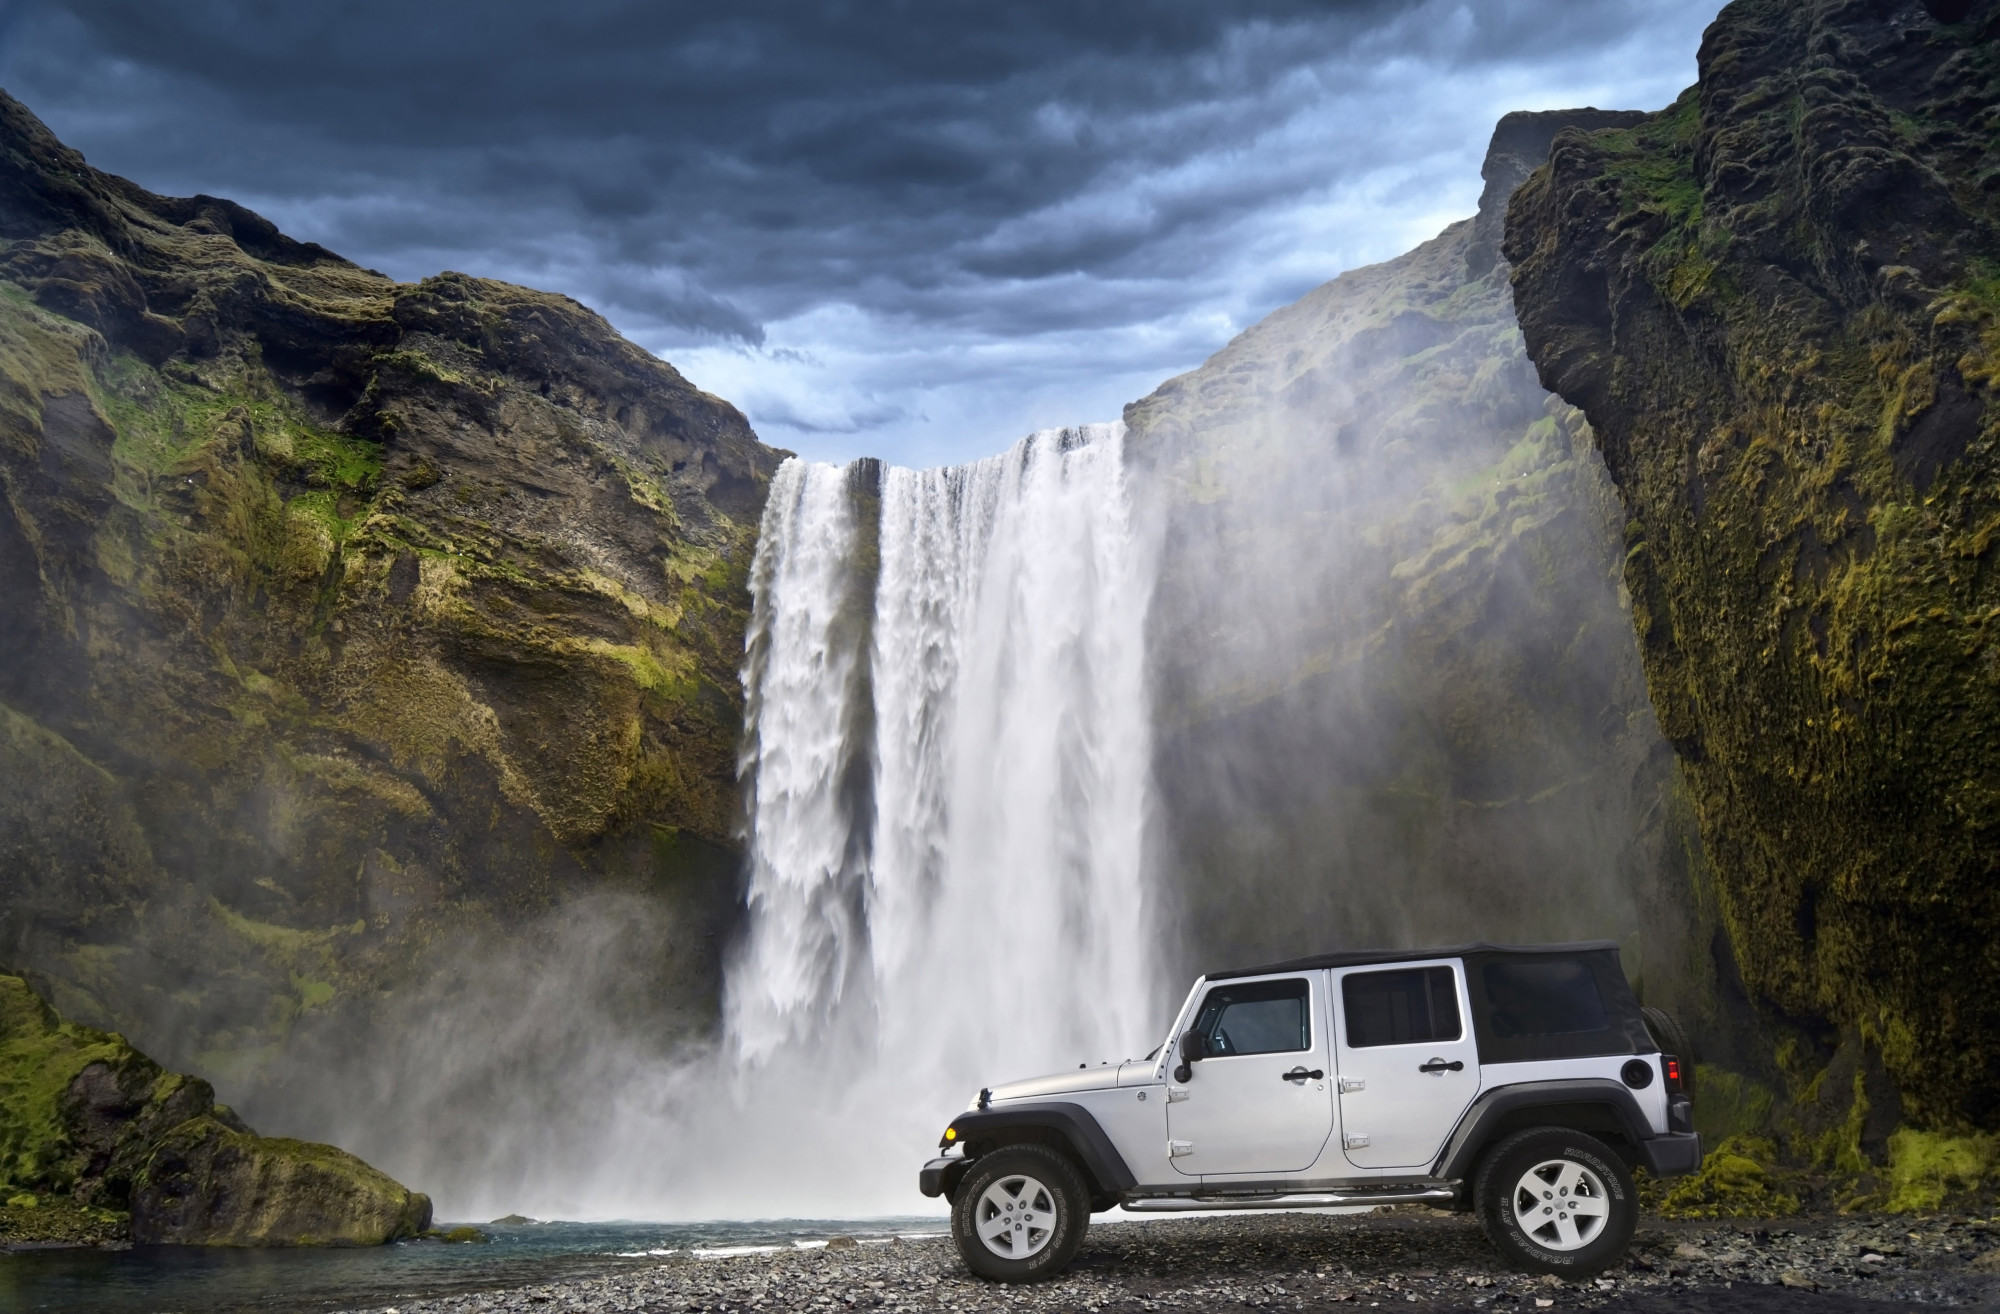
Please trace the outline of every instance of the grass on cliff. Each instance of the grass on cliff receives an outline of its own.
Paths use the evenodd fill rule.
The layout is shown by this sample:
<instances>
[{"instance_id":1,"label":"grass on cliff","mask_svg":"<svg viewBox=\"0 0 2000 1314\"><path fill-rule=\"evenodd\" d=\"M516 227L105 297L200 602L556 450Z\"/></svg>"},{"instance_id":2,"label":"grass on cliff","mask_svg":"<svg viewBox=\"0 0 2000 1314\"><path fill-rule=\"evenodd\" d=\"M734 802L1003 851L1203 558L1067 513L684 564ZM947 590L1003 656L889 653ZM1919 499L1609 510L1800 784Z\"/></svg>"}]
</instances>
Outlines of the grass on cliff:
<instances>
[{"instance_id":1,"label":"grass on cliff","mask_svg":"<svg viewBox=\"0 0 2000 1314\"><path fill-rule=\"evenodd\" d=\"M59 1116L59 1098L82 1069L94 1061L117 1062L130 1050L119 1038L62 1021L20 977L0 976L0 1192L31 1192L66 1189L68 1141Z\"/></svg>"},{"instance_id":2,"label":"grass on cliff","mask_svg":"<svg viewBox=\"0 0 2000 1314\"><path fill-rule=\"evenodd\" d=\"M357 524L356 504L371 499L382 481L383 451L381 444L318 427L250 360L202 373L157 371L131 355L119 353L99 371L97 400L117 434L114 455L123 466L150 480L177 474L218 443L242 443L275 476L301 489L288 499L288 508L319 520L337 543Z\"/></svg>"}]
</instances>

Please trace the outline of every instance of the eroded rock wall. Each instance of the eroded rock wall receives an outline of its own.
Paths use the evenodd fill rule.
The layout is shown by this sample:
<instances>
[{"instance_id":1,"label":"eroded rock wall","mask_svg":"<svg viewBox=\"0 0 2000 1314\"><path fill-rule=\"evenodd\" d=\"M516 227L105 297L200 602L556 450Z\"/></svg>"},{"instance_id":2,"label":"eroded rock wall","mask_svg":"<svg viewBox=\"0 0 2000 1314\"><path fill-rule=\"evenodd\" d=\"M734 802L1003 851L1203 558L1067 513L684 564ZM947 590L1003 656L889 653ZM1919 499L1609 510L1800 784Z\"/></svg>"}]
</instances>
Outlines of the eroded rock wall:
<instances>
[{"instance_id":1,"label":"eroded rock wall","mask_svg":"<svg viewBox=\"0 0 2000 1314\"><path fill-rule=\"evenodd\" d=\"M423 1234L430 1227L431 1203L352 1155L331 1146L257 1135L199 1078L168 1072L118 1036L64 1021L20 977L0 975L0 1205L0 1238L38 1231L48 1215L83 1231L75 1240L131 1239L143 1244L255 1246L374 1245Z\"/></svg>"},{"instance_id":2,"label":"eroded rock wall","mask_svg":"<svg viewBox=\"0 0 2000 1314\"><path fill-rule=\"evenodd\" d=\"M760 445L742 417L567 298L452 273L404 285L284 235L230 201L158 197L93 169L0 93L0 739L0 959L46 986L66 1013L132 1034L175 1065L252 1081L313 1033L328 1063L409 1004L406 987L501 944L519 948L573 898L636 900L658 941L629 965L630 999L656 1003L666 1025L700 1026L719 980L718 952L737 904L735 764L746 572L775 451Z\"/></svg>"},{"instance_id":3,"label":"eroded rock wall","mask_svg":"<svg viewBox=\"0 0 2000 1314\"><path fill-rule=\"evenodd\" d=\"M1781 1058L1809 1107L1829 1081L1853 1119L1894 1126L1897 1108L1933 1126L2000 1126L2000 646L1999 463L1992 389L2000 359L2000 6L1989 0L1737 0L1721 13L1700 48L1700 82L1670 108L1633 127L1559 136L1548 165L1514 196L1505 238L1522 328L1542 380L1586 414L1623 503L1625 573L1652 703L1679 756L1714 872L1719 909L1751 993L1789 1032Z\"/></svg>"}]
</instances>

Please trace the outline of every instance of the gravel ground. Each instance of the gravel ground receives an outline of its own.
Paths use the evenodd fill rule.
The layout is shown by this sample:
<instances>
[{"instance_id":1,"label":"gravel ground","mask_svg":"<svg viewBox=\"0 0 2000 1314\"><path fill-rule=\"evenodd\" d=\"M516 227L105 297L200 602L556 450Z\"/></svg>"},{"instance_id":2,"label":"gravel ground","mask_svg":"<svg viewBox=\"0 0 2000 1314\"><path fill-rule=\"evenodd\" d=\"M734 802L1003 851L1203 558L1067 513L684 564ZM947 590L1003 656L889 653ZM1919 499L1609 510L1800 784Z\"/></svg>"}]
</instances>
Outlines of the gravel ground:
<instances>
[{"instance_id":1,"label":"gravel ground","mask_svg":"<svg viewBox=\"0 0 2000 1314\"><path fill-rule=\"evenodd\" d=\"M1159 1311L1391 1309L1505 1311L1589 1309L1649 1314L1767 1311L1874 1314L1890 1309L1945 1306L2000 1309L2000 1222L1947 1218L1788 1219L1768 1224L1643 1221L1627 1262L1594 1280L1572 1283L1507 1271L1470 1218L1399 1209L1371 1216L1277 1214L1096 1222L1071 1270L1053 1282L1013 1288L970 1277L946 1238L720 1257L675 1256L616 1276L403 1303L395 1314L602 1311L708 1314L794 1310L833 1314L848 1310L1119 1314Z\"/></svg>"}]
</instances>

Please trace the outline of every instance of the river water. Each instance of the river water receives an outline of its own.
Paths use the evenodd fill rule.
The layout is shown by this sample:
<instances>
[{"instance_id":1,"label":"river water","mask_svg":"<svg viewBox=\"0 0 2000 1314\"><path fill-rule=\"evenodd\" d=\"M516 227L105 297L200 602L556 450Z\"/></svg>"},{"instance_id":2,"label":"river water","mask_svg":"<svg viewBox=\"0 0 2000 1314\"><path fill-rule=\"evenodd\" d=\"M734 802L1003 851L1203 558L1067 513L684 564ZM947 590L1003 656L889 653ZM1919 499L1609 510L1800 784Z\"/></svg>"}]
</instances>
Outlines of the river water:
<instances>
[{"instance_id":1,"label":"river water","mask_svg":"<svg viewBox=\"0 0 2000 1314\"><path fill-rule=\"evenodd\" d=\"M365 1249L319 1250L217 1250L148 1246L110 1254L86 1249L0 1253L0 1309L10 1314L48 1311L66 1314L248 1314L252 1311L305 1311L381 1307L400 1300L527 1285L647 1264L669 1254L728 1255L755 1249L823 1246L832 1235L851 1235L863 1246L943 1233L943 1217L909 1217L846 1222L815 1220L682 1224L552 1222L526 1225L481 1225L491 1244L410 1243Z\"/></svg>"}]
</instances>

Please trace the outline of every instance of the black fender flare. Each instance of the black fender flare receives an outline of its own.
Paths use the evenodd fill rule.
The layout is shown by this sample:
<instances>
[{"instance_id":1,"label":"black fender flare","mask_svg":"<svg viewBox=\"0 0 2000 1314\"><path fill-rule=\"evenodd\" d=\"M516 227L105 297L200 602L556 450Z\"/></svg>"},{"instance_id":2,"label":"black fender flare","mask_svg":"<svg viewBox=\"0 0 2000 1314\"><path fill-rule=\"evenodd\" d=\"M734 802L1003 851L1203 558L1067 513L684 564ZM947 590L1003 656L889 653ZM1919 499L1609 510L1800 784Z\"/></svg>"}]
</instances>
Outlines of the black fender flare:
<instances>
[{"instance_id":1,"label":"black fender flare","mask_svg":"<svg viewBox=\"0 0 2000 1314\"><path fill-rule=\"evenodd\" d=\"M996 1106L963 1112L952 1120L946 1142L964 1144L989 1139L995 1135L1023 1128L1057 1132L1093 1181L1098 1194L1113 1194L1131 1189L1138 1182L1118 1150L1092 1114L1083 1106L1067 1102L1035 1102Z\"/></svg>"},{"instance_id":2,"label":"black fender flare","mask_svg":"<svg viewBox=\"0 0 2000 1314\"><path fill-rule=\"evenodd\" d=\"M1631 1090L1617 1080L1591 1078L1526 1082L1501 1086L1480 1095L1465 1112L1434 1166L1433 1176L1457 1181L1467 1178L1502 1118L1521 1109L1587 1106L1608 1109L1623 1129L1641 1163L1645 1162L1645 1144L1656 1136ZM1560 1126L1560 1116L1551 1121Z\"/></svg>"}]
</instances>

